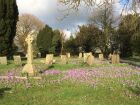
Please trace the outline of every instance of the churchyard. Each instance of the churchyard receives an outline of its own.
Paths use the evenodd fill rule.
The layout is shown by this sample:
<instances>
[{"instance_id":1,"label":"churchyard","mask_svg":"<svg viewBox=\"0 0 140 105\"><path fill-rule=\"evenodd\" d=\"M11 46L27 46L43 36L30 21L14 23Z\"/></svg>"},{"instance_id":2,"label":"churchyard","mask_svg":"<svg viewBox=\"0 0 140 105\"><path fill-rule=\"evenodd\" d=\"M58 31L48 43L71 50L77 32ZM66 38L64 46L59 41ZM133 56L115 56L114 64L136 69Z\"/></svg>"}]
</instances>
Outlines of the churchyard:
<instances>
[{"instance_id":1,"label":"churchyard","mask_svg":"<svg viewBox=\"0 0 140 105\"><path fill-rule=\"evenodd\" d=\"M140 105L140 0L0 0L0 105Z\"/></svg>"},{"instance_id":2,"label":"churchyard","mask_svg":"<svg viewBox=\"0 0 140 105\"><path fill-rule=\"evenodd\" d=\"M47 62L48 58L39 58L33 59L32 63L37 70L35 75L29 76L21 72L23 69L27 59L21 60L21 63L17 64L17 62L20 62L20 58L18 61L14 60L8 60L6 64L1 64L0 67L0 105L67 105L124 105L139 105L140 101L140 68L130 65L123 63L111 63L111 60L96 57L88 59L88 57L80 57L81 56L79 53L79 57L73 57L72 56L68 58L67 56L63 57L52 57L53 61L50 63ZM88 60L94 60L88 64ZM90 57L91 53L88 52L89 55Z\"/></svg>"}]
</instances>

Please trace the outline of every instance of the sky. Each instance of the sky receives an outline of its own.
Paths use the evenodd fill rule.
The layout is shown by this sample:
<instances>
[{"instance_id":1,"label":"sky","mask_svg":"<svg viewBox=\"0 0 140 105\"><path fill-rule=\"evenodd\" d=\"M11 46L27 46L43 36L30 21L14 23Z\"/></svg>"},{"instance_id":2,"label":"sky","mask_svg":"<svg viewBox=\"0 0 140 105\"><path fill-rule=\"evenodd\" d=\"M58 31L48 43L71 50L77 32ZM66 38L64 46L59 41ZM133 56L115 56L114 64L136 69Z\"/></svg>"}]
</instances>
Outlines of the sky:
<instances>
[{"instance_id":1,"label":"sky","mask_svg":"<svg viewBox=\"0 0 140 105\"><path fill-rule=\"evenodd\" d=\"M58 2L58 0L17 0L18 10L19 8L19 13L20 15L24 13L29 13L35 15L37 17L46 24L47 24L53 28L54 29L63 29L68 36L70 36L71 32L75 32L78 26L78 25L82 25L87 23L88 21L88 17L89 17L91 13L90 13L88 8L86 7L81 6L78 12L71 12L69 16L60 21L60 19L63 15L64 17L62 10L64 9ZM121 6L118 2L115 6L115 9L116 7L118 11L116 12L119 12ZM119 0L115 0L116 2Z\"/></svg>"}]
</instances>

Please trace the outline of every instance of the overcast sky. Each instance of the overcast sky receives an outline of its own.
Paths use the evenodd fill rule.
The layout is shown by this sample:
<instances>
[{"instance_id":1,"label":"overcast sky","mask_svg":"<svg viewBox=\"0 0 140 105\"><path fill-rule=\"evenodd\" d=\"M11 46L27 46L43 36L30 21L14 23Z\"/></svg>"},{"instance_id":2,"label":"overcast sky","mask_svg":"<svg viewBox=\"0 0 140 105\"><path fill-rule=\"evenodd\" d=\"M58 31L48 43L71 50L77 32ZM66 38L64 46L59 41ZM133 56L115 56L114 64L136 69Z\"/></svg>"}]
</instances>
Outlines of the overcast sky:
<instances>
[{"instance_id":1,"label":"overcast sky","mask_svg":"<svg viewBox=\"0 0 140 105\"><path fill-rule=\"evenodd\" d=\"M70 34L70 31L75 31L78 25L80 25L84 24L88 22L89 12L89 10L85 7L81 7L80 11L78 12L73 12L66 18L62 20L64 21L60 21L57 19L61 18L62 14L62 11L59 10L62 10L62 6L61 8L57 1L58 0L17 0L18 7L19 9L19 13L21 14L25 13L29 13L34 15L38 17L40 19L45 23L52 27L52 28L57 29L63 29L68 33L66 34ZM117 12L119 12L121 6L118 2L118 4L116 4ZM117 1L119 0L115 0Z\"/></svg>"}]
</instances>

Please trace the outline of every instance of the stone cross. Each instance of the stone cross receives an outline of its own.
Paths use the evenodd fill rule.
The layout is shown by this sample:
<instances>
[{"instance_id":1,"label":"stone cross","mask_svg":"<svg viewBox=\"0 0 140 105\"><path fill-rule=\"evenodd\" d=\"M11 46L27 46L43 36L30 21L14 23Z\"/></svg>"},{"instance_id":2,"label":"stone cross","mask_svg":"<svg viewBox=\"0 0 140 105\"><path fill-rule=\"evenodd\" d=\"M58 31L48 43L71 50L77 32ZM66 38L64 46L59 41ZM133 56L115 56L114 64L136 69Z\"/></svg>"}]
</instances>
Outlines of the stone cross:
<instances>
[{"instance_id":1,"label":"stone cross","mask_svg":"<svg viewBox=\"0 0 140 105\"><path fill-rule=\"evenodd\" d=\"M33 52L32 47L33 37L29 34L25 40L27 43L28 48L27 49L27 63L24 67L22 71L23 73L27 73L29 75L33 76L35 74L35 70L33 64L32 65L33 59Z\"/></svg>"},{"instance_id":2,"label":"stone cross","mask_svg":"<svg viewBox=\"0 0 140 105\"><path fill-rule=\"evenodd\" d=\"M32 64L33 58L33 52L32 47L33 37L30 35L29 34L25 40L26 41L28 46L27 51L27 64Z\"/></svg>"}]
</instances>

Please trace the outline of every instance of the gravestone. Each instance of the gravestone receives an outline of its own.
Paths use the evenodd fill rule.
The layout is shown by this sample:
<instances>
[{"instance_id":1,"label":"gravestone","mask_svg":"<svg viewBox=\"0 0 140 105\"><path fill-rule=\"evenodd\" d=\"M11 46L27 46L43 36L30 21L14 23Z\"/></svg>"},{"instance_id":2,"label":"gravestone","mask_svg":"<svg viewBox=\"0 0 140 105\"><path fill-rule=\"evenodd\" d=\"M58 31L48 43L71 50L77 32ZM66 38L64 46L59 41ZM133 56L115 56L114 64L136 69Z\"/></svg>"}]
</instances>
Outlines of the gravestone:
<instances>
[{"instance_id":1,"label":"gravestone","mask_svg":"<svg viewBox=\"0 0 140 105\"><path fill-rule=\"evenodd\" d=\"M86 53L83 54L84 64L86 61L87 56Z\"/></svg>"},{"instance_id":2,"label":"gravestone","mask_svg":"<svg viewBox=\"0 0 140 105\"><path fill-rule=\"evenodd\" d=\"M70 53L65 54L67 55L67 58L70 58L71 57Z\"/></svg>"},{"instance_id":3,"label":"gravestone","mask_svg":"<svg viewBox=\"0 0 140 105\"><path fill-rule=\"evenodd\" d=\"M21 57L19 56L13 56L14 60L14 63L17 65L21 65Z\"/></svg>"},{"instance_id":4,"label":"gravestone","mask_svg":"<svg viewBox=\"0 0 140 105\"><path fill-rule=\"evenodd\" d=\"M119 54L113 54L111 60L113 65L114 64L120 63L120 58Z\"/></svg>"},{"instance_id":5,"label":"gravestone","mask_svg":"<svg viewBox=\"0 0 140 105\"><path fill-rule=\"evenodd\" d=\"M88 55L87 60L87 64L91 66L92 64L93 66L94 60L94 56L92 55Z\"/></svg>"},{"instance_id":6,"label":"gravestone","mask_svg":"<svg viewBox=\"0 0 140 105\"><path fill-rule=\"evenodd\" d=\"M111 60L112 56L111 52L108 57L109 60Z\"/></svg>"},{"instance_id":7,"label":"gravestone","mask_svg":"<svg viewBox=\"0 0 140 105\"><path fill-rule=\"evenodd\" d=\"M33 63L33 51L32 47L33 37L29 34L25 40L27 43L27 63L24 67L22 71L22 73L26 73L31 76L35 75L35 68L32 63Z\"/></svg>"},{"instance_id":8,"label":"gravestone","mask_svg":"<svg viewBox=\"0 0 140 105\"><path fill-rule=\"evenodd\" d=\"M84 63L87 62L87 57L91 55L92 57L92 53L90 52L88 53L84 53Z\"/></svg>"},{"instance_id":9,"label":"gravestone","mask_svg":"<svg viewBox=\"0 0 140 105\"><path fill-rule=\"evenodd\" d=\"M82 53L79 53L79 58L82 58Z\"/></svg>"},{"instance_id":10,"label":"gravestone","mask_svg":"<svg viewBox=\"0 0 140 105\"><path fill-rule=\"evenodd\" d=\"M104 60L104 58L103 54L99 54L99 60Z\"/></svg>"},{"instance_id":11,"label":"gravestone","mask_svg":"<svg viewBox=\"0 0 140 105\"><path fill-rule=\"evenodd\" d=\"M38 58L41 58L41 54L40 51L37 55Z\"/></svg>"},{"instance_id":12,"label":"gravestone","mask_svg":"<svg viewBox=\"0 0 140 105\"><path fill-rule=\"evenodd\" d=\"M65 55L61 55L61 64L67 64L68 63L67 56Z\"/></svg>"},{"instance_id":13,"label":"gravestone","mask_svg":"<svg viewBox=\"0 0 140 105\"><path fill-rule=\"evenodd\" d=\"M0 64L5 65L7 65L7 57L0 57Z\"/></svg>"},{"instance_id":14,"label":"gravestone","mask_svg":"<svg viewBox=\"0 0 140 105\"><path fill-rule=\"evenodd\" d=\"M46 64L51 65L53 64L53 59L54 55L52 54L47 54L46 57Z\"/></svg>"}]
</instances>

